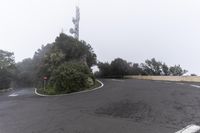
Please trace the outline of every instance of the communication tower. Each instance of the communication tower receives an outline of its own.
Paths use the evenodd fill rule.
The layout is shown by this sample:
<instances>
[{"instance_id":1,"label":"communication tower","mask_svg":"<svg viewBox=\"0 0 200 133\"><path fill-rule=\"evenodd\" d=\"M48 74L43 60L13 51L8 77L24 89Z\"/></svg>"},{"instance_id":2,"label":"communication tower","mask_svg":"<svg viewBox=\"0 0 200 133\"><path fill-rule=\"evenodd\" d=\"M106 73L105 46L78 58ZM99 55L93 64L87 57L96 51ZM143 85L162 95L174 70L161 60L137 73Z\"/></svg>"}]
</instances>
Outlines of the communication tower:
<instances>
[{"instance_id":1,"label":"communication tower","mask_svg":"<svg viewBox=\"0 0 200 133\"><path fill-rule=\"evenodd\" d=\"M74 25L74 26L75 27L70 29L70 33L74 35L74 39L75 37L78 41L79 39L79 29L80 15L80 9L77 5L76 8L76 17L74 17L73 16L72 21Z\"/></svg>"}]
</instances>

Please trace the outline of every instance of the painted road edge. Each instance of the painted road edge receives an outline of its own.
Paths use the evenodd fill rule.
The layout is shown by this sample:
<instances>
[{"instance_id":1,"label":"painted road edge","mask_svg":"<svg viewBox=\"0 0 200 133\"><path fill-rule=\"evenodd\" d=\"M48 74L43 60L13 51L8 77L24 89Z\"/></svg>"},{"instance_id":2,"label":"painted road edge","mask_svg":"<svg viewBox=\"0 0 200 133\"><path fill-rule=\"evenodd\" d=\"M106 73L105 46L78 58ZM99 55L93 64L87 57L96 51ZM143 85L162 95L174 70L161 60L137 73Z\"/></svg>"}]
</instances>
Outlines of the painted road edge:
<instances>
[{"instance_id":1,"label":"painted road edge","mask_svg":"<svg viewBox=\"0 0 200 133\"><path fill-rule=\"evenodd\" d=\"M177 132L175 133L195 133L200 130L200 126L194 125L190 125Z\"/></svg>"},{"instance_id":2,"label":"painted road edge","mask_svg":"<svg viewBox=\"0 0 200 133\"><path fill-rule=\"evenodd\" d=\"M190 86L197 88L200 88L200 86L198 85L191 84Z\"/></svg>"},{"instance_id":3,"label":"painted road edge","mask_svg":"<svg viewBox=\"0 0 200 133\"><path fill-rule=\"evenodd\" d=\"M41 94L37 92L37 88L35 88L35 94L42 97L53 97L62 96L66 96L78 94L85 93L97 90L103 87L104 85L100 80L96 80L102 85L98 87L90 90L86 90L78 92L76 92L68 94L52 95L47 95Z\"/></svg>"}]
</instances>

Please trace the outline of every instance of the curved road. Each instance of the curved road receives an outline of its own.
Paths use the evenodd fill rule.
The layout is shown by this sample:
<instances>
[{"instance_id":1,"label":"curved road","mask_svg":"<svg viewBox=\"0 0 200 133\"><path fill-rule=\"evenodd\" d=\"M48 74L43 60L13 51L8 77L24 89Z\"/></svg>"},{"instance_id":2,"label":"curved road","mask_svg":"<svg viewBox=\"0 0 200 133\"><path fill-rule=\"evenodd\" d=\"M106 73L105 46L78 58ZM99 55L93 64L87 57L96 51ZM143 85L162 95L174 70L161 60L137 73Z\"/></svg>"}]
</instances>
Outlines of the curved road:
<instances>
[{"instance_id":1,"label":"curved road","mask_svg":"<svg viewBox=\"0 0 200 133\"><path fill-rule=\"evenodd\" d=\"M14 90L11 92L0 94L0 133L173 133L191 124L200 125L200 84L190 83L182 83L158 81L132 80L103 79L104 87L96 91L73 95L57 97L40 97L34 94L34 89L22 89Z\"/></svg>"}]
</instances>

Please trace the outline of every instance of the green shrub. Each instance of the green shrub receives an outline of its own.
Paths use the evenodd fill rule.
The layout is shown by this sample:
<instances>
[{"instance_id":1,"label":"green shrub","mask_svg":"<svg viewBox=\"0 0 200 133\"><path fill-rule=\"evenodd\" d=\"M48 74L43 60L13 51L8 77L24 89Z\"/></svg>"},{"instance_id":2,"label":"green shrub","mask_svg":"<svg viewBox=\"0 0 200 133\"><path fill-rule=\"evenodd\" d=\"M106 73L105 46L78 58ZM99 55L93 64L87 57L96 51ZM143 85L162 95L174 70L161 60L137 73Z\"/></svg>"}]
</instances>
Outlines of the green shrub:
<instances>
[{"instance_id":1,"label":"green shrub","mask_svg":"<svg viewBox=\"0 0 200 133\"><path fill-rule=\"evenodd\" d=\"M86 89L84 88L89 88L90 86L94 84L93 78L92 78L90 70L86 65L79 63L66 62L61 65L56 69L52 72L51 78L50 78L48 87L52 87L53 88L58 92L63 92L68 93L80 91Z\"/></svg>"},{"instance_id":2,"label":"green shrub","mask_svg":"<svg viewBox=\"0 0 200 133\"><path fill-rule=\"evenodd\" d=\"M0 90L4 89L8 89L9 88L12 81L13 75L12 73L5 69L0 69Z\"/></svg>"}]
</instances>

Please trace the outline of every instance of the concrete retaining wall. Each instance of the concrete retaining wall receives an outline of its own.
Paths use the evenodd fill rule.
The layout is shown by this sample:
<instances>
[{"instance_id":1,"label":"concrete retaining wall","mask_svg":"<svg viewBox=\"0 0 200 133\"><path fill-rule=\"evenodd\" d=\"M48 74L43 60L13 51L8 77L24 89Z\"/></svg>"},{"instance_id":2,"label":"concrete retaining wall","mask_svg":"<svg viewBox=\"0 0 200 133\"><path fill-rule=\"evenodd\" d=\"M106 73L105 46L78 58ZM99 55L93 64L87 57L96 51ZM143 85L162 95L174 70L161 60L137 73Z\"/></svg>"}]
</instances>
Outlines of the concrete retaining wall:
<instances>
[{"instance_id":1,"label":"concrete retaining wall","mask_svg":"<svg viewBox=\"0 0 200 133\"><path fill-rule=\"evenodd\" d=\"M172 81L187 82L200 82L200 76L125 76L125 78L135 79L150 80L157 80L168 81Z\"/></svg>"}]
</instances>

